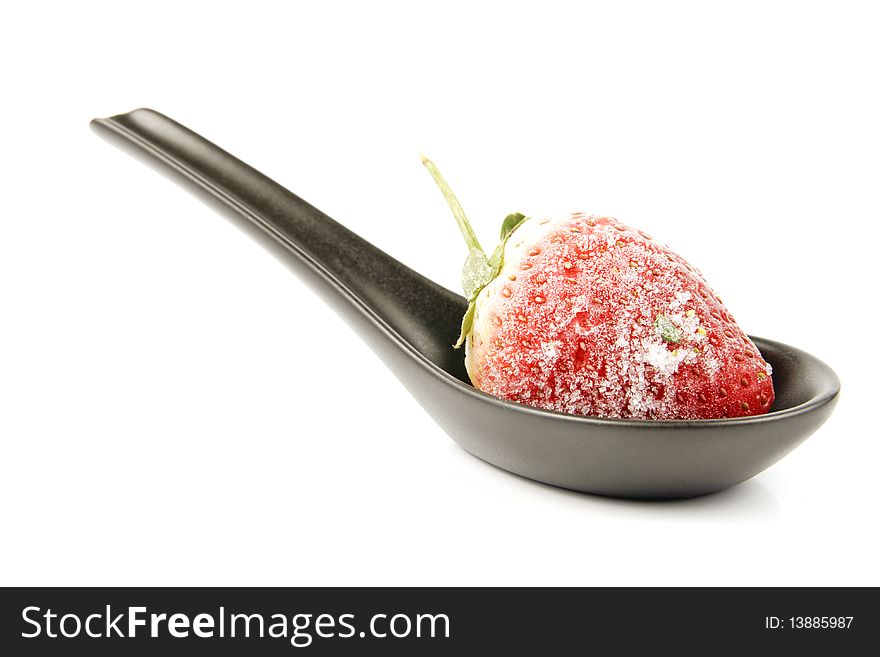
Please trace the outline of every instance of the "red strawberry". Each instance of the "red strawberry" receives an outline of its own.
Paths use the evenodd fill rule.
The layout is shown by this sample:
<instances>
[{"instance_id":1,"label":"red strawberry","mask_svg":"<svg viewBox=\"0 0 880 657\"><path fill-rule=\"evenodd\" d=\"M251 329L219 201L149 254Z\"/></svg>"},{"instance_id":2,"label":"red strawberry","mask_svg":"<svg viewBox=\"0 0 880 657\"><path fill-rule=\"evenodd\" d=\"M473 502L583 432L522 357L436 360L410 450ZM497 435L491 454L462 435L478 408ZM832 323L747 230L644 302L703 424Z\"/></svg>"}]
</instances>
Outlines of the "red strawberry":
<instances>
[{"instance_id":1,"label":"red strawberry","mask_svg":"<svg viewBox=\"0 0 880 657\"><path fill-rule=\"evenodd\" d=\"M612 218L577 213L557 219L511 215L505 220L501 242L491 257L486 257L455 197L432 162L423 161L443 191L470 248L462 279L469 305L458 346L466 341L466 368L475 387L498 397L554 411L608 417L663 419L698 419L745 416L767 413L774 399L770 367L696 269L655 239Z\"/></svg>"}]
</instances>

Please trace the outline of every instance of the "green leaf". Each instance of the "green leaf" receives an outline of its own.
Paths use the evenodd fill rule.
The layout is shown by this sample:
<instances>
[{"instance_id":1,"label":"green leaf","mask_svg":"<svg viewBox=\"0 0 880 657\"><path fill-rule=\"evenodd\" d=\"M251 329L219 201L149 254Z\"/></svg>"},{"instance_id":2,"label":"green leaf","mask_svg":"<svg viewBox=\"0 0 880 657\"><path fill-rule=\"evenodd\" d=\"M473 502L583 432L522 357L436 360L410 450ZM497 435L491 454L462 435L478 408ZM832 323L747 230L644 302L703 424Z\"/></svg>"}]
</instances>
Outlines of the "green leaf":
<instances>
[{"instance_id":1,"label":"green leaf","mask_svg":"<svg viewBox=\"0 0 880 657\"><path fill-rule=\"evenodd\" d=\"M462 286L465 296L468 301L472 301L479 293L497 274L490 265L485 255L482 250L472 249L465 261L462 271Z\"/></svg>"},{"instance_id":2,"label":"green leaf","mask_svg":"<svg viewBox=\"0 0 880 657\"><path fill-rule=\"evenodd\" d=\"M526 218L522 213L514 213L507 216L502 223L500 242L489 259L485 254L458 200L435 164L422 155L422 162L438 186L453 214L463 237L469 249L469 253L462 270L462 286L469 305L462 322L461 334L454 348L460 348L472 330L475 313L475 301L481 290L497 276L503 265L503 252L507 239Z\"/></svg>"},{"instance_id":3,"label":"green leaf","mask_svg":"<svg viewBox=\"0 0 880 657\"><path fill-rule=\"evenodd\" d=\"M526 218L522 213L515 213L507 216L503 222L500 241L489 258L480 250L472 249L465 263L462 274L462 284L469 305L462 322L461 333L458 340L454 346L458 348L463 344L472 330L475 316L475 301L482 289L498 276L503 265L503 254L506 243L510 236Z\"/></svg>"},{"instance_id":4,"label":"green leaf","mask_svg":"<svg viewBox=\"0 0 880 657\"><path fill-rule=\"evenodd\" d=\"M460 336L454 345L455 350L456 349L460 348L472 330L475 316L476 306L475 301L471 301L468 306L467 310L462 320Z\"/></svg>"},{"instance_id":5,"label":"green leaf","mask_svg":"<svg viewBox=\"0 0 880 657\"><path fill-rule=\"evenodd\" d=\"M512 213L507 216L502 223L500 238L502 240L506 240L509 236L527 217L521 213Z\"/></svg>"},{"instance_id":6,"label":"green leaf","mask_svg":"<svg viewBox=\"0 0 880 657\"><path fill-rule=\"evenodd\" d=\"M662 314L657 316L654 324L662 339L668 342L676 344L681 343L684 335L681 329L673 323L671 319Z\"/></svg>"},{"instance_id":7,"label":"green leaf","mask_svg":"<svg viewBox=\"0 0 880 657\"><path fill-rule=\"evenodd\" d=\"M489 263L495 271L496 276L503 266L503 254L506 243L510 236L527 217L521 213L511 213L502 222L500 242L493 251L489 259Z\"/></svg>"}]
</instances>

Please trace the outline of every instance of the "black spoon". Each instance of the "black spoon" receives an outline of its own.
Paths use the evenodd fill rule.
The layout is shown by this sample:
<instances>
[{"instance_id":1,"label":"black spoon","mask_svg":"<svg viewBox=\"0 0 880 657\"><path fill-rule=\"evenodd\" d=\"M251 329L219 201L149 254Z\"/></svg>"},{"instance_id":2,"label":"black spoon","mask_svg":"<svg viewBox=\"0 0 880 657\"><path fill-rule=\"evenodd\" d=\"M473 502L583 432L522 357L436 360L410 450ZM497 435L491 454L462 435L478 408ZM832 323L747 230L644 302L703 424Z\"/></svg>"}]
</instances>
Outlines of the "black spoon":
<instances>
[{"instance_id":1,"label":"black spoon","mask_svg":"<svg viewBox=\"0 0 880 657\"><path fill-rule=\"evenodd\" d=\"M175 121L147 108L129 113L92 121L92 127L102 136L159 168L221 206L256 231L249 231L279 255L361 334L434 419L467 451L503 469L545 483L586 492L625 497L670 498L694 496L722 490L754 476L782 458L815 431L831 415L839 390L839 380L829 367L811 355L778 342L752 338L772 367L777 398L770 413L746 418L688 421L650 421L592 418L550 412L494 398L470 386L461 352L450 348L458 336L466 300L414 272L257 171Z\"/></svg>"}]
</instances>

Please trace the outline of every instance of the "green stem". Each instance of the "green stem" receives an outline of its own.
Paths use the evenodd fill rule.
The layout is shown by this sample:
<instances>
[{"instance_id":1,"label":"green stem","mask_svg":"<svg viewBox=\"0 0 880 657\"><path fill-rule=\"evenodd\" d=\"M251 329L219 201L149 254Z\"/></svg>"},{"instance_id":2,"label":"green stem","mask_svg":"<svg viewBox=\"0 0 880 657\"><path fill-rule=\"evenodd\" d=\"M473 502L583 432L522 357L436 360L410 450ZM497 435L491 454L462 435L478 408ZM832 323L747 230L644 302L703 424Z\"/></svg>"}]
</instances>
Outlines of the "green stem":
<instances>
[{"instance_id":1,"label":"green stem","mask_svg":"<svg viewBox=\"0 0 880 657\"><path fill-rule=\"evenodd\" d=\"M485 254L459 202L446 181L434 163L423 155L422 162L429 172L442 193L458 224L461 233L467 244L469 251L477 250L485 255Z\"/></svg>"}]
</instances>

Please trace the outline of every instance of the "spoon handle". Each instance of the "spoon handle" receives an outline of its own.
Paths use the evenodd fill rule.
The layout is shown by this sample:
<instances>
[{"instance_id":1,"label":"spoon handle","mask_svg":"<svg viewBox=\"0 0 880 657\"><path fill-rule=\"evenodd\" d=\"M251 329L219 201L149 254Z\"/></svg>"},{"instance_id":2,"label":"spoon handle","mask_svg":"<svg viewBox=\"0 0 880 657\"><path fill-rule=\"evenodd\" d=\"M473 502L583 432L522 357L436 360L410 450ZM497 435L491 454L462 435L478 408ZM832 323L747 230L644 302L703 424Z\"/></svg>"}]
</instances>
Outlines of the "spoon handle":
<instances>
[{"instance_id":1,"label":"spoon handle","mask_svg":"<svg viewBox=\"0 0 880 657\"><path fill-rule=\"evenodd\" d=\"M344 299L372 315L374 320L395 332L435 364L448 367L451 349L458 333L463 301L461 297L432 282L388 255L272 180L184 126L153 110L139 109L128 113L92 121L92 127L99 134L166 172L171 171L177 181L181 179L229 207L283 247L287 254L319 274L317 279Z\"/></svg>"}]
</instances>

